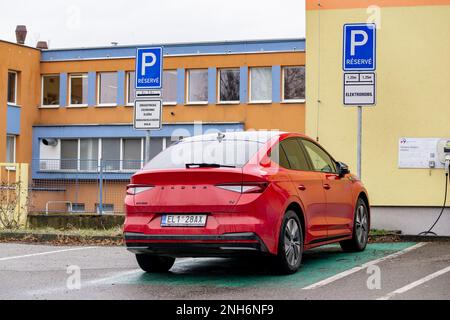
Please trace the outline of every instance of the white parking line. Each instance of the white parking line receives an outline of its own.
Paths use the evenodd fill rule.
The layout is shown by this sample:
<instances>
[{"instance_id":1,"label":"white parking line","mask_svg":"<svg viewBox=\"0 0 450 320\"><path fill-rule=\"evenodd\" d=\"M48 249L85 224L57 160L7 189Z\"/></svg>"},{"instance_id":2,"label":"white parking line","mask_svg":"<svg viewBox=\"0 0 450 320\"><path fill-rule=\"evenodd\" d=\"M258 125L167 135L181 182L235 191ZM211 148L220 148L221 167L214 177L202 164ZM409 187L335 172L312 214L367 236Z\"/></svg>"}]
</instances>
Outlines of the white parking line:
<instances>
[{"instance_id":1,"label":"white parking line","mask_svg":"<svg viewBox=\"0 0 450 320\"><path fill-rule=\"evenodd\" d=\"M58 253L73 251L85 250L90 249L99 248L97 247L76 247L78 248L73 248L60 250L56 250L52 251L44 252L29 254L25 255L15 256L0 258L0 262L3 261L18 259L32 257L38 256L51 254Z\"/></svg>"},{"instance_id":2,"label":"white parking line","mask_svg":"<svg viewBox=\"0 0 450 320\"><path fill-rule=\"evenodd\" d=\"M420 279L401 288L389 293L386 295L377 299L378 300L388 300L396 295L404 293L431 280L444 274L448 272L450 272L450 266L448 266L448 267L426 276Z\"/></svg>"},{"instance_id":3,"label":"white parking line","mask_svg":"<svg viewBox=\"0 0 450 320\"><path fill-rule=\"evenodd\" d=\"M427 243L419 243L403 250L399 251L387 256L382 257L378 259L370 261L361 265L345 271L313 284L303 288L305 290L315 289L326 285L350 275L366 268L369 266L374 265L386 260L390 259L395 258L418 248L422 247Z\"/></svg>"}]
</instances>

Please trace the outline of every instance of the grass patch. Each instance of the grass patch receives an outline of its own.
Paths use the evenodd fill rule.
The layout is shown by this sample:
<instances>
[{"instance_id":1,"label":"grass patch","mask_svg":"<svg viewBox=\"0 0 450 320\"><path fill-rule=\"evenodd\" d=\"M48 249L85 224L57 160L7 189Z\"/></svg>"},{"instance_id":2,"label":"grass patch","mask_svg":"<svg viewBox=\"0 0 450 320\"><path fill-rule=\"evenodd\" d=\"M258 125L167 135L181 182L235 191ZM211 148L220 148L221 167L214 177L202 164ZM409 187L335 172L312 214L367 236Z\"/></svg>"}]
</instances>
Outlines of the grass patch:
<instances>
[{"instance_id":1,"label":"grass patch","mask_svg":"<svg viewBox=\"0 0 450 320\"><path fill-rule=\"evenodd\" d=\"M51 228L24 229L20 229L0 230L0 232L7 233L14 233L37 234L51 234L69 236L91 237L96 236L106 236L113 237L122 235L122 227L118 226L111 229L78 229L74 228L63 230Z\"/></svg>"}]
</instances>

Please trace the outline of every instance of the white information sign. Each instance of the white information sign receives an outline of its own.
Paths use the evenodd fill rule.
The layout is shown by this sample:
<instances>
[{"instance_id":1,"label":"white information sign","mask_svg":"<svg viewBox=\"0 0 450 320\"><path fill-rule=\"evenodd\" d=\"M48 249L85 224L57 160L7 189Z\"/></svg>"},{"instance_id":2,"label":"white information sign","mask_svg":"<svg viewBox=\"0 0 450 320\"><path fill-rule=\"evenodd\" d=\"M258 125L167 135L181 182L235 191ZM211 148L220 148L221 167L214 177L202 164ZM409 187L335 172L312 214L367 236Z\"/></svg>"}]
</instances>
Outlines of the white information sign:
<instances>
[{"instance_id":1,"label":"white information sign","mask_svg":"<svg viewBox=\"0 0 450 320\"><path fill-rule=\"evenodd\" d=\"M134 129L139 130L160 130L162 123L162 99L155 99L153 100L135 100L134 115Z\"/></svg>"},{"instance_id":2,"label":"white information sign","mask_svg":"<svg viewBox=\"0 0 450 320\"><path fill-rule=\"evenodd\" d=\"M437 151L437 145L440 138L399 138L399 151L398 164L399 168L444 168L443 164L438 160Z\"/></svg>"},{"instance_id":3,"label":"white information sign","mask_svg":"<svg viewBox=\"0 0 450 320\"><path fill-rule=\"evenodd\" d=\"M375 73L357 73L344 73L344 105L360 106L375 105L376 103L376 78Z\"/></svg>"}]
</instances>

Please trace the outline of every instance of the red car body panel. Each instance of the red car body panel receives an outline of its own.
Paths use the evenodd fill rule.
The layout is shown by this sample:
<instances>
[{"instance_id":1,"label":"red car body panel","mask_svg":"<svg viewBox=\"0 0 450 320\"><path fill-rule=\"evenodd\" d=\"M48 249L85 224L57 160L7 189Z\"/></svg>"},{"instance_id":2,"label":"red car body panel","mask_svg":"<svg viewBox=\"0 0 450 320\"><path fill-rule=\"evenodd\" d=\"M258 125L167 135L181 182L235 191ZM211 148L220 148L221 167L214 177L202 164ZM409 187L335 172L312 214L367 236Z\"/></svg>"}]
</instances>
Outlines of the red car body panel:
<instances>
[{"instance_id":1,"label":"red car body panel","mask_svg":"<svg viewBox=\"0 0 450 320\"><path fill-rule=\"evenodd\" d=\"M126 217L124 228L126 243L131 251L139 252L150 249L154 244L165 245L195 245L220 243L222 247L232 244L261 244L261 249L270 254L277 254L280 229L284 214L288 208L296 208L304 223L304 249L352 238L354 213L358 197L362 196L368 200L367 192L359 179L350 173L342 177L337 174L309 171L298 171L283 168L269 158L270 151L278 142L288 138L297 137L313 141L302 134L282 133L271 138L264 144L249 162L241 168L203 168L148 170L143 170L132 176L131 185L152 185L153 189L134 195L127 195L125 199ZM161 227L161 216L165 213L207 213L207 222L205 227ZM268 182L267 188L261 193L240 193L219 188L217 184L236 184L244 182ZM146 244L137 248L137 244Z\"/></svg>"}]
</instances>

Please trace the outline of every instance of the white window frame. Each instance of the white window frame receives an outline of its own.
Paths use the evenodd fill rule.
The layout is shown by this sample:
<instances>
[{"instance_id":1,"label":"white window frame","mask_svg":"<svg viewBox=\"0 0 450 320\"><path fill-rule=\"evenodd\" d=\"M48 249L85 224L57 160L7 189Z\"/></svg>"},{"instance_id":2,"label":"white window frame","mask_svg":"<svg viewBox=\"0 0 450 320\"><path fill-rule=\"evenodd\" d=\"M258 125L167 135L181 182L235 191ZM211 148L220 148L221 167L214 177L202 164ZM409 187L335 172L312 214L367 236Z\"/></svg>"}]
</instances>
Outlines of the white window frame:
<instances>
[{"instance_id":1,"label":"white window frame","mask_svg":"<svg viewBox=\"0 0 450 320\"><path fill-rule=\"evenodd\" d=\"M216 83L217 81L217 99L218 103L216 104L240 104L241 98L241 96L239 100L227 101L223 101L219 98L221 97L220 91L221 85L220 87L221 72L224 71L236 71L236 69L239 73L240 71L239 67L235 68L224 68L218 69ZM239 85L241 80L242 79L239 79ZM239 95L240 97L240 93L239 91ZM239 89L240 91L240 86Z\"/></svg>"},{"instance_id":2,"label":"white window frame","mask_svg":"<svg viewBox=\"0 0 450 320\"><path fill-rule=\"evenodd\" d=\"M13 144L13 155L12 155L13 157L12 162L8 162L11 163L15 163L16 161L16 137L17 136L8 134L6 135L7 139L12 137L13 139L12 138Z\"/></svg>"},{"instance_id":3,"label":"white window frame","mask_svg":"<svg viewBox=\"0 0 450 320\"><path fill-rule=\"evenodd\" d=\"M285 83L285 75L284 71L285 69L294 68L301 68L301 67L305 68L305 75L306 73L306 69L304 65L299 65L297 66L283 66L282 69L282 78L281 89L282 99L282 103L304 103L306 102L306 98L304 99L285 99L284 95L285 95L284 85ZM306 84L305 82L305 86L306 88Z\"/></svg>"},{"instance_id":4,"label":"white window frame","mask_svg":"<svg viewBox=\"0 0 450 320\"><path fill-rule=\"evenodd\" d=\"M273 101L273 92L271 92L272 99L268 100L252 100L252 89L251 91L252 85L252 80L251 73L253 69L270 69L271 71L272 67L270 66L253 66L249 68L249 74L248 78L249 84L248 98L249 104L271 104ZM273 76L271 74L272 85L273 86ZM273 87L272 86L272 90L273 90Z\"/></svg>"},{"instance_id":5,"label":"white window frame","mask_svg":"<svg viewBox=\"0 0 450 320\"><path fill-rule=\"evenodd\" d=\"M100 99L101 99L100 95L101 91L101 74L107 74L107 73L111 74L115 74L117 78L117 84L118 82L118 77L117 72L111 71L105 71L103 72L98 72L97 75L97 106L100 107L116 107L117 105L117 91L116 94L116 102L114 103L100 103Z\"/></svg>"},{"instance_id":6,"label":"white window frame","mask_svg":"<svg viewBox=\"0 0 450 320\"><path fill-rule=\"evenodd\" d=\"M50 109L55 108L59 108L61 104L61 100L60 93L58 93L59 95L59 104L57 105L44 105L44 78L47 77L53 77L57 76L60 80L60 75L58 74L44 74L46 75L41 75L41 104L40 108L48 108Z\"/></svg>"},{"instance_id":7,"label":"white window frame","mask_svg":"<svg viewBox=\"0 0 450 320\"><path fill-rule=\"evenodd\" d=\"M69 95L68 97L69 99L68 103L68 107L76 108L79 107L88 107L88 103L84 104L72 104L72 96L71 98L72 90L72 79L75 78L84 78L88 79L88 74L86 73L76 73L72 74L69 74ZM87 88L88 91L90 89L88 88ZM89 87L89 83L88 86Z\"/></svg>"},{"instance_id":8,"label":"white window frame","mask_svg":"<svg viewBox=\"0 0 450 320\"><path fill-rule=\"evenodd\" d=\"M126 74L126 101L125 105L128 106L134 106L134 103L131 102L130 104L129 100L130 96L130 73L136 72L134 71L127 71ZM131 85L135 85L134 83Z\"/></svg>"},{"instance_id":9,"label":"white window frame","mask_svg":"<svg viewBox=\"0 0 450 320\"><path fill-rule=\"evenodd\" d=\"M177 104L177 100L173 101L170 101L164 102L164 99L163 101L163 105L170 106L176 106ZM167 70L163 70L163 72L175 72L176 77L178 74L178 70L176 69L169 69ZM176 86L175 89L177 93L177 84L176 82ZM162 93L162 97L163 99L163 94ZM164 89L163 90L164 92Z\"/></svg>"},{"instance_id":10,"label":"white window frame","mask_svg":"<svg viewBox=\"0 0 450 320\"><path fill-rule=\"evenodd\" d=\"M15 106L18 106L17 96L18 84L18 71L8 70L8 77L10 73L15 75L15 80L14 97L14 102L8 102L7 100L7 104ZM7 88L9 91L9 83L8 78L7 83Z\"/></svg>"},{"instance_id":11,"label":"white window frame","mask_svg":"<svg viewBox=\"0 0 450 320\"><path fill-rule=\"evenodd\" d=\"M209 103L208 99L205 101L190 101L189 97L190 93L190 83L189 85L190 79L190 72L193 71L206 71L208 74L208 69L202 68L193 68L195 69L190 69L186 70L187 75L186 78L186 105L208 105Z\"/></svg>"}]
</instances>

